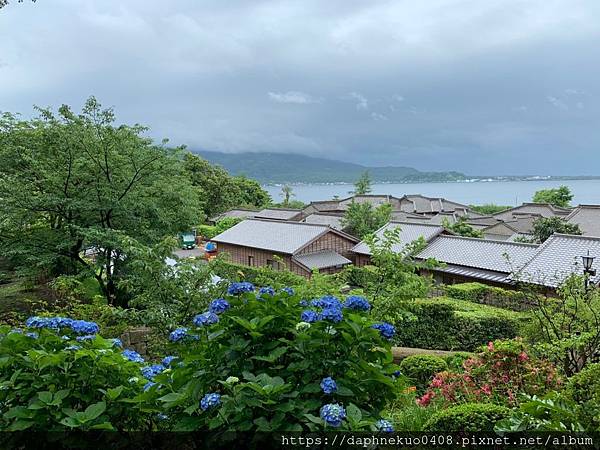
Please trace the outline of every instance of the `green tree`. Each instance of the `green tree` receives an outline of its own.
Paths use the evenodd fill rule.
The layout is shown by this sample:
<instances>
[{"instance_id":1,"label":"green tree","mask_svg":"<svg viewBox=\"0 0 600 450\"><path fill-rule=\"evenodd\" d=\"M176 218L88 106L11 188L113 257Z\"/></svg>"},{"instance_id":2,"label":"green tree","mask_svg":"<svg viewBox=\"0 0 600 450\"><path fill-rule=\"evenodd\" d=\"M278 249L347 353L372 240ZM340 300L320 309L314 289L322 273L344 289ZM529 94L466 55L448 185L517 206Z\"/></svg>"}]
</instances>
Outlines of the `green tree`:
<instances>
[{"instance_id":1,"label":"green tree","mask_svg":"<svg viewBox=\"0 0 600 450\"><path fill-rule=\"evenodd\" d=\"M552 189L548 189L540 190L536 191L533 197L533 202L540 203L548 203L555 206L560 207L570 207L570 202L573 198L573 195L570 190L567 186L562 185L558 188Z\"/></svg>"},{"instance_id":2,"label":"green tree","mask_svg":"<svg viewBox=\"0 0 600 450\"><path fill-rule=\"evenodd\" d=\"M490 203L491 204L475 205L469 205L469 208L478 213L486 215L493 215L505 210L510 209L510 206L498 205L494 204Z\"/></svg>"},{"instance_id":3,"label":"green tree","mask_svg":"<svg viewBox=\"0 0 600 450\"><path fill-rule=\"evenodd\" d=\"M343 227L352 235L362 238L375 231L390 221L392 208L390 204L383 204L377 207L373 207L371 203L366 202L362 203L352 201L349 206L344 216L341 221Z\"/></svg>"},{"instance_id":4,"label":"green tree","mask_svg":"<svg viewBox=\"0 0 600 450\"><path fill-rule=\"evenodd\" d=\"M533 234L535 242L541 243L548 239L552 234L557 233L577 235L581 235L582 233L578 224L573 224L568 222L564 219L559 217L541 217L533 222Z\"/></svg>"},{"instance_id":5,"label":"green tree","mask_svg":"<svg viewBox=\"0 0 600 450\"><path fill-rule=\"evenodd\" d=\"M235 207L263 208L271 201L267 192L255 181L242 176L233 177L223 168L212 164L200 157L191 153L186 153L183 158L185 169L192 183L198 190L201 200L200 207L209 218Z\"/></svg>"},{"instance_id":6,"label":"green tree","mask_svg":"<svg viewBox=\"0 0 600 450\"><path fill-rule=\"evenodd\" d=\"M283 184L281 191L281 195L284 199L283 203L283 206L288 207L290 203L291 197L295 195L292 188L289 184L285 184L284 186Z\"/></svg>"},{"instance_id":7,"label":"green tree","mask_svg":"<svg viewBox=\"0 0 600 450\"><path fill-rule=\"evenodd\" d=\"M49 110L39 109L40 117L29 121L22 121L9 114L3 114L0 123L0 252L13 258L21 268L45 272L52 275L85 273L96 278L103 294L111 304L122 304L125 300L119 296L117 285L128 263L122 243L128 236L147 246L186 229L199 220L198 198L188 179L184 176L178 150L169 149L142 136L147 129L141 126L113 125L115 118L112 109L103 109L93 96L86 103L81 114L76 115L64 104L56 114ZM93 257L86 257L84 252L91 253Z\"/></svg>"},{"instance_id":8,"label":"green tree","mask_svg":"<svg viewBox=\"0 0 600 450\"><path fill-rule=\"evenodd\" d=\"M359 195L364 195L369 193L373 190L371 187L372 183L369 172L365 171L355 183L354 186L355 186L354 190L349 192L350 194Z\"/></svg>"},{"instance_id":9,"label":"green tree","mask_svg":"<svg viewBox=\"0 0 600 450\"><path fill-rule=\"evenodd\" d=\"M468 224L465 217L460 217L457 221L451 224L445 217L442 222L442 226L448 230L453 232L460 236L482 238L484 234L479 230L477 230Z\"/></svg>"}]
</instances>

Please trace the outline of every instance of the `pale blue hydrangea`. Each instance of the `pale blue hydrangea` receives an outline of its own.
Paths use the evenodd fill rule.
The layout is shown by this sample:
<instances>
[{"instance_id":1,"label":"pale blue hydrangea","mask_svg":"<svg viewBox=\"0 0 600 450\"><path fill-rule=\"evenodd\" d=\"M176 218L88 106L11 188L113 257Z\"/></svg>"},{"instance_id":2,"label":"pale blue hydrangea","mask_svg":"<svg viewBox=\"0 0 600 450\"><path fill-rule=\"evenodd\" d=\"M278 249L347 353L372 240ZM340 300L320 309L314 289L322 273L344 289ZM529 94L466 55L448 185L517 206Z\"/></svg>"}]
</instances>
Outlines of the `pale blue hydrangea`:
<instances>
[{"instance_id":1,"label":"pale blue hydrangea","mask_svg":"<svg viewBox=\"0 0 600 450\"><path fill-rule=\"evenodd\" d=\"M376 422L376 427L379 431L384 432L394 432L394 430L393 426L390 421L383 419L381 419Z\"/></svg>"},{"instance_id":2,"label":"pale blue hydrangea","mask_svg":"<svg viewBox=\"0 0 600 450\"><path fill-rule=\"evenodd\" d=\"M330 377L327 377L322 379L320 386L324 393L329 395L330 394L337 392L337 384L334 379Z\"/></svg>"},{"instance_id":3,"label":"pale blue hydrangea","mask_svg":"<svg viewBox=\"0 0 600 450\"><path fill-rule=\"evenodd\" d=\"M93 334L89 335L79 336L75 339L79 342L87 341L90 340L92 340L97 336Z\"/></svg>"},{"instance_id":4,"label":"pale blue hydrangea","mask_svg":"<svg viewBox=\"0 0 600 450\"><path fill-rule=\"evenodd\" d=\"M211 409L221 404L221 398L220 394L216 393L208 393L201 399L200 404L201 409L204 411Z\"/></svg>"},{"instance_id":5,"label":"pale blue hydrangea","mask_svg":"<svg viewBox=\"0 0 600 450\"><path fill-rule=\"evenodd\" d=\"M344 419L346 418L346 412L343 406L339 404L326 404L321 408L320 412L320 416L325 422L327 424L333 427L339 427Z\"/></svg>"},{"instance_id":6,"label":"pale blue hydrangea","mask_svg":"<svg viewBox=\"0 0 600 450\"><path fill-rule=\"evenodd\" d=\"M26 333L26 336L31 338L34 339L38 339L39 335L37 332L30 332Z\"/></svg>"},{"instance_id":7,"label":"pale blue hydrangea","mask_svg":"<svg viewBox=\"0 0 600 450\"><path fill-rule=\"evenodd\" d=\"M170 333L169 338L170 342L178 342L184 339L187 335L188 330L184 327L180 327L182 328L178 328Z\"/></svg>"},{"instance_id":8,"label":"pale blue hydrangea","mask_svg":"<svg viewBox=\"0 0 600 450\"><path fill-rule=\"evenodd\" d=\"M170 367L172 362L176 359L178 359L178 357L176 356L165 356L162 361L162 365L166 368Z\"/></svg>"},{"instance_id":9,"label":"pale blue hydrangea","mask_svg":"<svg viewBox=\"0 0 600 450\"><path fill-rule=\"evenodd\" d=\"M161 364L153 364L155 365L146 366L141 368L140 370L145 379L152 380L157 375L161 373L165 370L165 367Z\"/></svg>"},{"instance_id":10,"label":"pale blue hydrangea","mask_svg":"<svg viewBox=\"0 0 600 450\"><path fill-rule=\"evenodd\" d=\"M122 339L116 338L112 338L114 339L111 339L113 346L114 346L118 348L123 348L123 344L121 340Z\"/></svg>"},{"instance_id":11,"label":"pale blue hydrangea","mask_svg":"<svg viewBox=\"0 0 600 450\"><path fill-rule=\"evenodd\" d=\"M134 362L143 363L144 359L140 354L133 350L129 349L125 349L122 353L123 356L128 360Z\"/></svg>"},{"instance_id":12,"label":"pale blue hydrangea","mask_svg":"<svg viewBox=\"0 0 600 450\"><path fill-rule=\"evenodd\" d=\"M194 317L193 320L194 325L199 326L197 327L211 325L219 322L219 318L217 314L207 311Z\"/></svg>"}]
</instances>

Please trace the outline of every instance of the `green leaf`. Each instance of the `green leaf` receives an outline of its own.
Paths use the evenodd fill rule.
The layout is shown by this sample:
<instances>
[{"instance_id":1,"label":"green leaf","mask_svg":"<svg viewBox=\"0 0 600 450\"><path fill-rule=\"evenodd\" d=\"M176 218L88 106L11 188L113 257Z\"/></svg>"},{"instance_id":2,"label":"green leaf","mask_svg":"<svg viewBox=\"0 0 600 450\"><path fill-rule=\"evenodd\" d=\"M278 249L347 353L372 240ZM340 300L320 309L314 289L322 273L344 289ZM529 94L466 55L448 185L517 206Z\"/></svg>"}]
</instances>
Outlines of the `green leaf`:
<instances>
[{"instance_id":1,"label":"green leaf","mask_svg":"<svg viewBox=\"0 0 600 450\"><path fill-rule=\"evenodd\" d=\"M110 430L115 430L114 426L109 422L102 422L104 423L97 424L90 427L90 429Z\"/></svg>"},{"instance_id":2,"label":"green leaf","mask_svg":"<svg viewBox=\"0 0 600 450\"><path fill-rule=\"evenodd\" d=\"M75 428L80 427L82 423L80 421L73 417L66 417L60 421L60 423L66 426L71 428Z\"/></svg>"},{"instance_id":3,"label":"green leaf","mask_svg":"<svg viewBox=\"0 0 600 450\"><path fill-rule=\"evenodd\" d=\"M351 403L350 403L346 409L348 419L353 422L359 422L362 418L362 414L359 408L355 405Z\"/></svg>"},{"instance_id":4,"label":"green leaf","mask_svg":"<svg viewBox=\"0 0 600 450\"><path fill-rule=\"evenodd\" d=\"M40 391L42 392L38 392L38 397L40 401L46 404L47 404L51 403L52 399L52 393L48 391Z\"/></svg>"},{"instance_id":5,"label":"green leaf","mask_svg":"<svg viewBox=\"0 0 600 450\"><path fill-rule=\"evenodd\" d=\"M311 414L304 414L304 418L305 417L311 422L318 424L323 424L323 420L319 417L315 416Z\"/></svg>"},{"instance_id":6,"label":"green leaf","mask_svg":"<svg viewBox=\"0 0 600 450\"><path fill-rule=\"evenodd\" d=\"M35 423L34 421L24 420L18 420L14 422L6 429L9 431L21 431L29 428Z\"/></svg>"},{"instance_id":7,"label":"green leaf","mask_svg":"<svg viewBox=\"0 0 600 450\"><path fill-rule=\"evenodd\" d=\"M116 386L118 387L107 389L106 394L107 398L112 401L116 400L121 394L124 388L123 386Z\"/></svg>"},{"instance_id":8,"label":"green leaf","mask_svg":"<svg viewBox=\"0 0 600 450\"><path fill-rule=\"evenodd\" d=\"M344 396L353 396L354 394L354 392L350 389L344 386L341 386L339 384L336 393L337 395Z\"/></svg>"},{"instance_id":9,"label":"green leaf","mask_svg":"<svg viewBox=\"0 0 600 450\"><path fill-rule=\"evenodd\" d=\"M87 420L93 420L100 416L106 409L106 402L102 401L91 405L87 407L84 413Z\"/></svg>"},{"instance_id":10,"label":"green leaf","mask_svg":"<svg viewBox=\"0 0 600 450\"><path fill-rule=\"evenodd\" d=\"M170 402L170 403L178 401L184 397L184 395L179 393L173 392L159 398L158 400L164 402Z\"/></svg>"}]
</instances>

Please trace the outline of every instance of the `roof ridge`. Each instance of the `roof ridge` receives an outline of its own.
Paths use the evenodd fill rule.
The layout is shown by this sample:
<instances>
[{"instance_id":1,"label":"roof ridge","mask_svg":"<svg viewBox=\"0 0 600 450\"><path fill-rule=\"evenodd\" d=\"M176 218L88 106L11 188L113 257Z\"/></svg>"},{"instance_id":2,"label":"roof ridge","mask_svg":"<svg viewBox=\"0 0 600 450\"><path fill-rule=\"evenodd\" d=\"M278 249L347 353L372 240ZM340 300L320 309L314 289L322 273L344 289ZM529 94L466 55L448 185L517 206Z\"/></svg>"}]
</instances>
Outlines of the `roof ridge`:
<instances>
[{"instance_id":1,"label":"roof ridge","mask_svg":"<svg viewBox=\"0 0 600 450\"><path fill-rule=\"evenodd\" d=\"M244 219L244 221L257 221L273 223L282 224L292 224L305 226L309 226L327 228L332 228L327 225L312 223L301 222L289 220L282 220L267 218L255 217Z\"/></svg>"},{"instance_id":2,"label":"roof ridge","mask_svg":"<svg viewBox=\"0 0 600 450\"><path fill-rule=\"evenodd\" d=\"M265 207L267 208L263 208L260 210L258 212L266 210L283 211L294 211L301 212L302 210L303 209L289 208L285 208L269 207Z\"/></svg>"},{"instance_id":3,"label":"roof ridge","mask_svg":"<svg viewBox=\"0 0 600 450\"><path fill-rule=\"evenodd\" d=\"M563 233L555 233L547 239L549 239L553 237L557 237L573 239L588 240L600 241L600 236L580 235L569 234Z\"/></svg>"},{"instance_id":4,"label":"roof ridge","mask_svg":"<svg viewBox=\"0 0 600 450\"><path fill-rule=\"evenodd\" d=\"M488 239L472 237L463 236L455 235L440 235L436 238L446 238L459 239L473 241L488 243L498 243L510 245L515 246L530 247L534 247L539 248L541 244L526 243L503 240Z\"/></svg>"},{"instance_id":5,"label":"roof ridge","mask_svg":"<svg viewBox=\"0 0 600 450\"><path fill-rule=\"evenodd\" d=\"M393 223L399 224L403 224L420 226L424 226L440 228L444 228L442 225L429 223L418 223L405 221L391 220L389 222L382 227L381 228Z\"/></svg>"}]
</instances>

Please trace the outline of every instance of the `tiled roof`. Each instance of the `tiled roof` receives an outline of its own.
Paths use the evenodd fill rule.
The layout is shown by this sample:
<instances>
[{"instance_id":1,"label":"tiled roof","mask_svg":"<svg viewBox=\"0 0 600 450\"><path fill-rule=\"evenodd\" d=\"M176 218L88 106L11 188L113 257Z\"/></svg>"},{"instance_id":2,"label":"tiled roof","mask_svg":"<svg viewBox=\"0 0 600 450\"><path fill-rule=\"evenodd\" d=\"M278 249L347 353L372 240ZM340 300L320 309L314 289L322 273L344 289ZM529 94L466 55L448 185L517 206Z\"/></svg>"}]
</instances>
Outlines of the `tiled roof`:
<instances>
[{"instance_id":1,"label":"tiled roof","mask_svg":"<svg viewBox=\"0 0 600 450\"><path fill-rule=\"evenodd\" d=\"M426 248L416 256L421 259L433 259L448 264L505 273L507 274L522 267L533 255L536 251L538 246L533 244L526 244L502 241L495 241L483 239L441 235L432 240Z\"/></svg>"},{"instance_id":2,"label":"tiled roof","mask_svg":"<svg viewBox=\"0 0 600 450\"><path fill-rule=\"evenodd\" d=\"M402 222L390 222L380 229L376 233L376 235L381 238L386 230L392 230L399 227L401 229L400 234L400 243L393 245L392 250L396 252L401 252L405 246L422 237L427 241L438 235L444 231L443 227L436 225ZM353 252L361 254L370 255L371 253L367 244L363 241L362 241L352 249Z\"/></svg>"},{"instance_id":3,"label":"tiled roof","mask_svg":"<svg viewBox=\"0 0 600 450\"><path fill-rule=\"evenodd\" d=\"M539 249L513 278L520 281L554 287L559 286L571 273L583 274L582 260L580 256L587 255L588 251L595 258L592 268L597 270L597 274L592 280L596 284L600 282L600 238L574 235L554 234L541 245Z\"/></svg>"},{"instance_id":4,"label":"tiled roof","mask_svg":"<svg viewBox=\"0 0 600 450\"><path fill-rule=\"evenodd\" d=\"M325 226L295 222L249 219L241 222L213 238L212 241L219 243L224 243L262 249L288 254L292 254L323 234L333 229Z\"/></svg>"},{"instance_id":5,"label":"tiled roof","mask_svg":"<svg viewBox=\"0 0 600 450\"><path fill-rule=\"evenodd\" d=\"M503 272L498 272L461 266L445 265L445 266L434 268L435 271L443 272L486 281L501 282L505 283L511 281L507 279L507 274Z\"/></svg>"},{"instance_id":6,"label":"tiled roof","mask_svg":"<svg viewBox=\"0 0 600 450\"><path fill-rule=\"evenodd\" d=\"M327 225L331 227L339 230L343 229L341 222L343 217L341 216L322 214L318 213L314 213L307 216L302 222L323 225Z\"/></svg>"},{"instance_id":7,"label":"tiled roof","mask_svg":"<svg viewBox=\"0 0 600 450\"><path fill-rule=\"evenodd\" d=\"M302 212L298 209L288 209L270 208L266 208L254 214L255 218L267 219L284 220L290 220L297 216Z\"/></svg>"},{"instance_id":8,"label":"tiled roof","mask_svg":"<svg viewBox=\"0 0 600 450\"><path fill-rule=\"evenodd\" d=\"M568 222L579 225L583 235L588 236L595 236L600 237L600 205L579 205L565 218Z\"/></svg>"},{"instance_id":9,"label":"tiled roof","mask_svg":"<svg viewBox=\"0 0 600 450\"><path fill-rule=\"evenodd\" d=\"M346 265L351 263L351 261L343 256L332 250L321 251L312 253L295 255L292 259L311 270Z\"/></svg>"},{"instance_id":10,"label":"tiled roof","mask_svg":"<svg viewBox=\"0 0 600 450\"><path fill-rule=\"evenodd\" d=\"M523 203L522 205L502 211L493 216L505 221L512 220L515 215L525 215L523 214L539 215L546 217L559 216L563 217L568 215L571 211L571 209L556 207L546 203Z\"/></svg>"},{"instance_id":11,"label":"tiled roof","mask_svg":"<svg viewBox=\"0 0 600 450\"><path fill-rule=\"evenodd\" d=\"M441 198L436 198L428 197L418 194L411 195L406 195L401 198L401 210L408 212L424 213L441 212L443 211L448 212L459 210L469 210L468 206Z\"/></svg>"},{"instance_id":12,"label":"tiled roof","mask_svg":"<svg viewBox=\"0 0 600 450\"><path fill-rule=\"evenodd\" d=\"M411 213L404 211L393 210L391 213L391 220L401 222L409 222L422 223L424 222L429 223L432 217L426 216L414 213Z\"/></svg>"}]
</instances>

